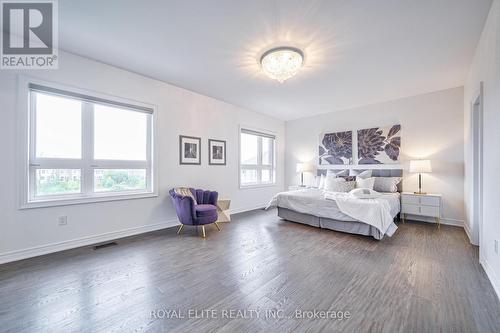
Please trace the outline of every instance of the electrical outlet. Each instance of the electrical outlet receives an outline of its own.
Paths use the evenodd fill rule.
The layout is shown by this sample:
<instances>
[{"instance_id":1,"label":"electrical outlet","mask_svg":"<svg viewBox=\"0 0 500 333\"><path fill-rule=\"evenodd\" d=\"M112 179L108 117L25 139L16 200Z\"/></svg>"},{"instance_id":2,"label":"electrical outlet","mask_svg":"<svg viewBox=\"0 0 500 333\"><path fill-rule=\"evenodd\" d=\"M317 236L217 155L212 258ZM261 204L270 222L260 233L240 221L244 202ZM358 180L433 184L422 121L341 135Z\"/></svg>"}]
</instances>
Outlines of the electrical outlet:
<instances>
[{"instance_id":1,"label":"electrical outlet","mask_svg":"<svg viewBox=\"0 0 500 333\"><path fill-rule=\"evenodd\" d=\"M499 240L495 240L495 253L498 254L499 246Z\"/></svg>"},{"instance_id":2,"label":"electrical outlet","mask_svg":"<svg viewBox=\"0 0 500 333\"><path fill-rule=\"evenodd\" d=\"M67 216L60 216L58 219L58 225L61 226L67 225Z\"/></svg>"}]
</instances>

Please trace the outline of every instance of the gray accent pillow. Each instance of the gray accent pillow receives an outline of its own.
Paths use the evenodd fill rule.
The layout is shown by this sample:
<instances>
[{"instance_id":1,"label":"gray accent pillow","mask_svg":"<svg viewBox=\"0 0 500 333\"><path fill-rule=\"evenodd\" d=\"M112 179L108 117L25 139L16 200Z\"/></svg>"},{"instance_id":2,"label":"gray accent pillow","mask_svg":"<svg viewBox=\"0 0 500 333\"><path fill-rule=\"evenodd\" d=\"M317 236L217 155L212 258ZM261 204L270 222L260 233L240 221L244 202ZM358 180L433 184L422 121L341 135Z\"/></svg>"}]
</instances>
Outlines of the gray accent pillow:
<instances>
[{"instance_id":1,"label":"gray accent pillow","mask_svg":"<svg viewBox=\"0 0 500 333\"><path fill-rule=\"evenodd\" d=\"M374 177L375 179L373 190L377 191L378 192L388 192L393 193L397 192L397 185L401 182L402 178L400 177Z\"/></svg>"}]
</instances>

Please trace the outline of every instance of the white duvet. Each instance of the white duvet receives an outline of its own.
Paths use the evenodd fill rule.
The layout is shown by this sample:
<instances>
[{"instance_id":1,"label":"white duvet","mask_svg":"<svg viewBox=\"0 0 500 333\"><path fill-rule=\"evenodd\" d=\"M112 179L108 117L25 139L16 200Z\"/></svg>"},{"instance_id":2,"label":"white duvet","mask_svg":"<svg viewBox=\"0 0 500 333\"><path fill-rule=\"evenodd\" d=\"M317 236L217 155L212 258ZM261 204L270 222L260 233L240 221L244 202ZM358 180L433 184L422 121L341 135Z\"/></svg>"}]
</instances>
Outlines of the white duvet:
<instances>
[{"instance_id":1,"label":"white duvet","mask_svg":"<svg viewBox=\"0 0 500 333\"><path fill-rule=\"evenodd\" d=\"M390 236L394 233L397 227L393 222L393 218L400 212L400 206L399 193L385 193L376 199L360 199L352 197L348 193L328 192L318 189L306 189L296 191L282 192L275 195L268 204L268 207L280 207L296 211L302 213L342 221L359 221L370 225L378 229L382 234Z\"/></svg>"}]
</instances>

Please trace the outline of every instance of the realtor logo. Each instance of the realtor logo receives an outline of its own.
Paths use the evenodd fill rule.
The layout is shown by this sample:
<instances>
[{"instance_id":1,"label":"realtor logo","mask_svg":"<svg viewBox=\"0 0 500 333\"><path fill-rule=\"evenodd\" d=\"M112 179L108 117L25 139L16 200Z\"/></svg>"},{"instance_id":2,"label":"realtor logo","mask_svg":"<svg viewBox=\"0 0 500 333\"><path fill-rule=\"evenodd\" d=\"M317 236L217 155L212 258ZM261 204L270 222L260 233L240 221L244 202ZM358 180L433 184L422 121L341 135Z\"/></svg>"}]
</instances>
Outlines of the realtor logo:
<instances>
[{"instance_id":1,"label":"realtor logo","mask_svg":"<svg viewBox=\"0 0 500 333\"><path fill-rule=\"evenodd\" d=\"M24 1L2 0L1 5L2 31L3 30L1 45L2 49L1 56L1 69L57 69L58 63L57 34L57 4L56 0L40 0Z\"/></svg>"}]
</instances>

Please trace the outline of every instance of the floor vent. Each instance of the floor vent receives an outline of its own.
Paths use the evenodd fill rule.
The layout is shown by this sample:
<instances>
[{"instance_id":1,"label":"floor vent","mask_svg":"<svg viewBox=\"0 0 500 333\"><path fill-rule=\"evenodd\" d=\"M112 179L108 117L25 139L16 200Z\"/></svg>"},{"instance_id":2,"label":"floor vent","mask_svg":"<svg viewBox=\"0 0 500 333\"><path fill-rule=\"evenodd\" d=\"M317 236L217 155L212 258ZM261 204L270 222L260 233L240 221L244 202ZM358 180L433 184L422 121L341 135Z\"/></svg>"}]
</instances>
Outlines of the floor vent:
<instances>
[{"instance_id":1,"label":"floor vent","mask_svg":"<svg viewBox=\"0 0 500 333\"><path fill-rule=\"evenodd\" d=\"M114 242L105 243L94 246L94 250L104 249L103 248L119 245L117 243L113 241Z\"/></svg>"}]
</instances>

